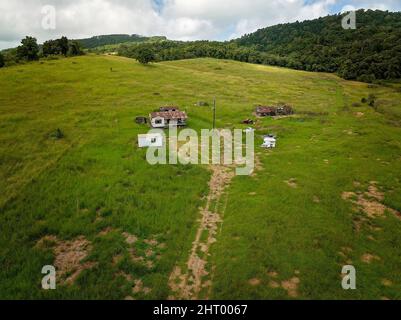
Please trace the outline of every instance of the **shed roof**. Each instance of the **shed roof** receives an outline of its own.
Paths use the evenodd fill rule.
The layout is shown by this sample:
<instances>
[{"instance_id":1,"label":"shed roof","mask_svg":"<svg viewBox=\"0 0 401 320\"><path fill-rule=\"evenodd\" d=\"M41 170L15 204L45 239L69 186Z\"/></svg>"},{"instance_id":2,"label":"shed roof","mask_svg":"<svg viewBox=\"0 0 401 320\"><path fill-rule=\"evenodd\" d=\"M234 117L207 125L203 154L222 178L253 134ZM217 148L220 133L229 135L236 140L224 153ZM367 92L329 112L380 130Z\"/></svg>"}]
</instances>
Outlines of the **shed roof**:
<instances>
[{"instance_id":1,"label":"shed roof","mask_svg":"<svg viewBox=\"0 0 401 320\"><path fill-rule=\"evenodd\" d=\"M275 107L265 106L258 106L256 110L257 110L257 112L265 113L274 112L276 111L276 108Z\"/></svg>"},{"instance_id":2,"label":"shed roof","mask_svg":"<svg viewBox=\"0 0 401 320\"><path fill-rule=\"evenodd\" d=\"M187 119L188 117L186 113L187 112L179 111L166 111L162 112L155 112L151 113L151 118L156 118L158 117L163 118L168 120L172 120Z\"/></svg>"}]
</instances>

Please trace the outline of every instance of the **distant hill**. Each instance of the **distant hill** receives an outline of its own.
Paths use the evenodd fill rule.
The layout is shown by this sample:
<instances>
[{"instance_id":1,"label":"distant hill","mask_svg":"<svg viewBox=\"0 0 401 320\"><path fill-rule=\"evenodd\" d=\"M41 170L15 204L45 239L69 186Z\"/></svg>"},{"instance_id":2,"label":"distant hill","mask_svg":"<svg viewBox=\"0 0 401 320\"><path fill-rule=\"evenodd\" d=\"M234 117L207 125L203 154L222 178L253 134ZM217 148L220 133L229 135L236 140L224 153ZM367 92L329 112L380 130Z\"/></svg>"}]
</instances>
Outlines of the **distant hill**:
<instances>
[{"instance_id":1,"label":"distant hill","mask_svg":"<svg viewBox=\"0 0 401 320\"><path fill-rule=\"evenodd\" d=\"M371 81L377 79L401 78L401 12L394 13L385 11L360 10L356 12L357 30L343 30L341 22L344 15L339 14L310 21L282 24L258 30L235 41L240 46L248 47L257 51L285 57L297 68L312 71L338 72L340 76L349 79L357 79L365 81Z\"/></svg>"},{"instance_id":2,"label":"distant hill","mask_svg":"<svg viewBox=\"0 0 401 320\"><path fill-rule=\"evenodd\" d=\"M135 58L141 47L152 47L158 61L186 59L204 57L209 57L221 59L229 59L258 64L272 65L310 71L336 73L343 78L368 82L401 78L401 12L394 13L385 11L360 10L356 12L357 30L344 30L341 23L345 14L338 14L309 21L282 24L262 29L232 41L226 42L197 41L193 42L164 41L160 42L134 44L120 47L118 51L120 55Z\"/></svg>"},{"instance_id":3,"label":"distant hill","mask_svg":"<svg viewBox=\"0 0 401 320\"><path fill-rule=\"evenodd\" d=\"M91 49L95 48L109 45L113 45L125 43L138 43L151 41L162 40L167 40L167 37L146 37L138 35L117 34L113 35L105 35L95 36L90 38L84 39L78 39L77 41L86 49Z\"/></svg>"}]
</instances>

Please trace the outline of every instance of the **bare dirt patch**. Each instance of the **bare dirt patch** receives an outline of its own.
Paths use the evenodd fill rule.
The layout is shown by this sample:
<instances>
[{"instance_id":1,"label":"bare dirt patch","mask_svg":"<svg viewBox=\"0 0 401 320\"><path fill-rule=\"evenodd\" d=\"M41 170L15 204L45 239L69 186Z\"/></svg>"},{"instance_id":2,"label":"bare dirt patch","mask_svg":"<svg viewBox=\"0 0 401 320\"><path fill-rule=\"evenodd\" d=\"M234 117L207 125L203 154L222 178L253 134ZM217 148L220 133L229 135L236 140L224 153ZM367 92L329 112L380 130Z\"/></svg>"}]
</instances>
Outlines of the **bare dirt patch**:
<instances>
[{"instance_id":1,"label":"bare dirt patch","mask_svg":"<svg viewBox=\"0 0 401 320\"><path fill-rule=\"evenodd\" d=\"M393 284L391 280L386 279L382 279L381 283L382 283L383 286L389 287L393 286Z\"/></svg>"},{"instance_id":2,"label":"bare dirt patch","mask_svg":"<svg viewBox=\"0 0 401 320\"><path fill-rule=\"evenodd\" d=\"M54 266L56 267L57 273L61 283L62 284L72 285L83 271L90 269L97 264L94 262L87 262L83 263L83 261L88 255L92 249L91 243L82 236L70 241L62 241L53 236L47 236L38 241L38 246L43 248L44 245L51 244L51 247L55 256Z\"/></svg>"},{"instance_id":3,"label":"bare dirt patch","mask_svg":"<svg viewBox=\"0 0 401 320\"><path fill-rule=\"evenodd\" d=\"M342 200L349 201L354 204L355 211L363 211L368 217L372 219L380 217L386 218L385 213L387 211L391 213L400 220L401 218L401 214L397 211L393 209L388 207L382 203L384 201L385 195L379 188L376 181L371 181L369 186L368 191L355 193L356 192L342 192ZM361 225L359 223L356 228L359 230ZM362 218L359 222L363 223Z\"/></svg>"},{"instance_id":4,"label":"bare dirt patch","mask_svg":"<svg viewBox=\"0 0 401 320\"><path fill-rule=\"evenodd\" d=\"M131 245L137 242L138 240L138 238L134 235L130 234L126 232L124 232L123 235L125 239L127 244Z\"/></svg>"},{"instance_id":5,"label":"bare dirt patch","mask_svg":"<svg viewBox=\"0 0 401 320\"><path fill-rule=\"evenodd\" d=\"M112 262L113 266L117 265L119 263L123 260L124 256L122 255L117 255L113 257Z\"/></svg>"},{"instance_id":6,"label":"bare dirt patch","mask_svg":"<svg viewBox=\"0 0 401 320\"><path fill-rule=\"evenodd\" d=\"M42 238L37 242L36 247L40 249L43 249L52 248L57 244L58 240L56 236L53 236L49 235Z\"/></svg>"},{"instance_id":7,"label":"bare dirt patch","mask_svg":"<svg viewBox=\"0 0 401 320\"><path fill-rule=\"evenodd\" d=\"M271 271L267 273L269 277L273 278L277 278L278 277L278 273L274 271Z\"/></svg>"},{"instance_id":8,"label":"bare dirt patch","mask_svg":"<svg viewBox=\"0 0 401 320\"><path fill-rule=\"evenodd\" d=\"M144 287L143 281L139 279L134 281L134 285L132 289L132 293L135 294L140 294L142 293L146 295L150 293L152 288Z\"/></svg>"},{"instance_id":9,"label":"bare dirt patch","mask_svg":"<svg viewBox=\"0 0 401 320\"><path fill-rule=\"evenodd\" d=\"M125 279L127 282L131 282L133 281L133 277L129 274L126 273L122 271L121 271L115 275L118 277L121 277Z\"/></svg>"},{"instance_id":10,"label":"bare dirt patch","mask_svg":"<svg viewBox=\"0 0 401 320\"><path fill-rule=\"evenodd\" d=\"M160 243L155 239L145 239L144 242L145 243L151 246L156 246Z\"/></svg>"},{"instance_id":11,"label":"bare dirt patch","mask_svg":"<svg viewBox=\"0 0 401 320\"><path fill-rule=\"evenodd\" d=\"M105 236L114 231L114 229L110 227L107 227L98 234L100 236Z\"/></svg>"},{"instance_id":12,"label":"bare dirt patch","mask_svg":"<svg viewBox=\"0 0 401 320\"><path fill-rule=\"evenodd\" d=\"M254 278L249 280L249 284L252 286L256 286L260 285L261 281L261 280L257 278Z\"/></svg>"},{"instance_id":13,"label":"bare dirt patch","mask_svg":"<svg viewBox=\"0 0 401 320\"><path fill-rule=\"evenodd\" d=\"M269 283L269 287L275 289L279 288L281 287L279 283L275 281L270 281Z\"/></svg>"},{"instance_id":14,"label":"bare dirt patch","mask_svg":"<svg viewBox=\"0 0 401 320\"><path fill-rule=\"evenodd\" d=\"M365 254L361 257L361 261L365 263L369 264L375 261L380 261L381 259L381 258L377 256L372 254L367 253Z\"/></svg>"},{"instance_id":15,"label":"bare dirt patch","mask_svg":"<svg viewBox=\"0 0 401 320\"><path fill-rule=\"evenodd\" d=\"M284 181L288 186L292 188L296 188L298 187L297 180L298 179L292 178L286 181Z\"/></svg>"},{"instance_id":16,"label":"bare dirt patch","mask_svg":"<svg viewBox=\"0 0 401 320\"><path fill-rule=\"evenodd\" d=\"M313 197L313 202L318 204L319 203L321 202L320 198L316 196Z\"/></svg>"},{"instance_id":17,"label":"bare dirt patch","mask_svg":"<svg viewBox=\"0 0 401 320\"><path fill-rule=\"evenodd\" d=\"M298 277L294 277L290 279L281 283L282 288L286 290L289 297L295 298L298 297L298 286L300 282L300 280Z\"/></svg>"}]
</instances>

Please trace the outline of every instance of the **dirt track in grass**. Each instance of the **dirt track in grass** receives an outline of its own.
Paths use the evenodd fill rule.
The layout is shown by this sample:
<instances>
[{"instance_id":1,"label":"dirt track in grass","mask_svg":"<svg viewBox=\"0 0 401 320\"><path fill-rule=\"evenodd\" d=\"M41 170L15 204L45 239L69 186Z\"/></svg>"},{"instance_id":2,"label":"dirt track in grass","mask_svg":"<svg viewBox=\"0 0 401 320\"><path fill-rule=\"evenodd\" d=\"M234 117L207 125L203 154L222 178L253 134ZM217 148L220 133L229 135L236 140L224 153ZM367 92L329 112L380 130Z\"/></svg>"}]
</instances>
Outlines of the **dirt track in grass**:
<instances>
[{"instance_id":1,"label":"dirt track in grass","mask_svg":"<svg viewBox=\"0 0 401 320\"><path fill-rule=\"evenodd\" d=\"M208 291L211 285L211 281L206 279L210 272L207 270L208 258L211 245L216 242L216 236L219 226L223 222L218 212L219 203L225 190L230 184L234 175L233 169L222 166L211 166L212 174L209 184L209 193L207 197L206 207L200 208L201 219L186 266L186 271L184 271L178 266L175 267L169 279L169 285L174 294L170 299L198 299L202 290Z\"/></svg>"}]
</instances>

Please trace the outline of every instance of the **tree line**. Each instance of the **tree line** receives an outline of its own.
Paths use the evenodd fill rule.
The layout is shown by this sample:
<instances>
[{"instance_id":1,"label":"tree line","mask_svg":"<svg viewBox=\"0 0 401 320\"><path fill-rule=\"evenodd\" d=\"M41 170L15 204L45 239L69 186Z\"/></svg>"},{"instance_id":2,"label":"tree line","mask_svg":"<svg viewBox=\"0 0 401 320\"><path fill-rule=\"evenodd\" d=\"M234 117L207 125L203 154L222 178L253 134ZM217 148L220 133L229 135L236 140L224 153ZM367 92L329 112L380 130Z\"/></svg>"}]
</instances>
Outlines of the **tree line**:
<instances>
[{"instance_id":1,"label":"tree line","mask_svg":"<svg viewBox=\"0 0 401 320\"><path fill-rule=\"evenodd\" d=\"M0 67L26 62L34 61L51 56L75 56L84 54L81 46L79 42L73 40L69 40L66 36L59 39L46 41L43 45L39 45L36 38L28 36L21 40L21 45L16 48L0 51Z\"/></svg>"},{"instance_id":2,"label":"tree line","mask_svg":"<svg viewBox=\"0 0 401 320\"><path fill-rule=\"evenodd\" d=\"M161 41L154 43L132 44L122 44L117 52L121 55L148 62L210 57L220 59L230 59L245 62L285 67L308 71L336 73L345 79L372 82L377 80L401 78L401 13L376 10L358 10L356 14L358 27L354 30L343 30L341 22L345 15L339 14L308 21L283 24L259 30L251 34L245 35L239 39L226 42L200 41L189 42L169 41Z\"/></svg>"}]
</instances>

